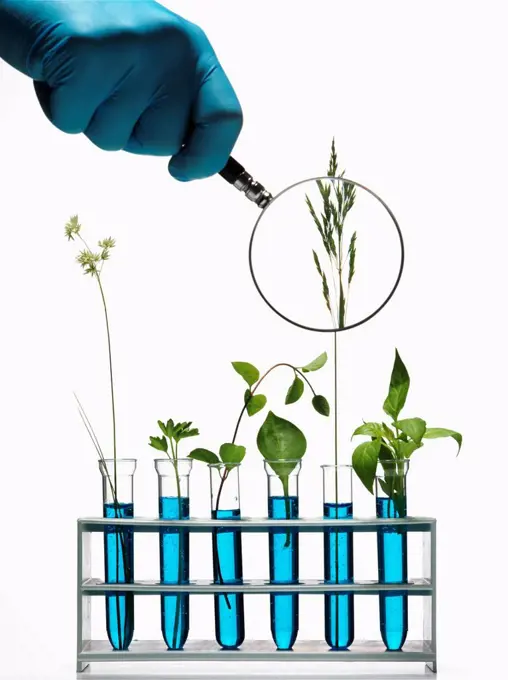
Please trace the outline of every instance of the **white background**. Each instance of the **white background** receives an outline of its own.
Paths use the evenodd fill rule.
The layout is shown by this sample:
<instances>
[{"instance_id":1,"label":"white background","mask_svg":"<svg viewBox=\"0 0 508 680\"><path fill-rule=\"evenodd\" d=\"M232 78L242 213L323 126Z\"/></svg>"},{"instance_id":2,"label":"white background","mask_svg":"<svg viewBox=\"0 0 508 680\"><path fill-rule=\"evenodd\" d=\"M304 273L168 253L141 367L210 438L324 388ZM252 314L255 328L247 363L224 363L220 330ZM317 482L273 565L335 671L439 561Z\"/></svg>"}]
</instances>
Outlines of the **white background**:
<instances>
[{"instance_id":1,"label":"white background","mask_svg":"<svg viewBox=\"0 0 508 680\"><path fill-rule=\"evenodd\" d=\"M168 6L205 28L242 102L246 122L234 155L272 191L325 170L332 135L348 176L369 186L391 206L403 230L408 262L400 288L390 305L373 322L342 337L341 457L346 462L351 454L349 434L360 421L380 417L396 345L413 379L405 415L425 417L430 425L455 428L464 434L464 449L457 459L453 441L428 442L415 456L409 480L409 512L438 517L439 649L441 678L497 677L506 642L506 389L506 119L506 10L501 2L371 2L259 0L255 3L171 1ZM103 318L95 283L82 275L62 231L68 217L77 212L89 239L114 236L119 244L103 275L111 312L117 393L120 456L138 458L135 494L137 515L156 515L156 477L147 441L159 418L192 419L203 431L199 443L212 449L230 438L244 387L228 362L243 359L264 368L280 360L302 364L331 346L332 340L290 327L272 313L256 294L247 265L247 247L258 209L218 178L182 185L168 178L165 160L98 151L83 137L69 137L52 128L40 111L29 80L0 64L1 231L0 474L0 678L74 678L75 622L76 518L101 513L101 484L95 455L79 420L71 394L76 389L106 449L110 441L107 371ZM321 504L320 464L332 461L332 429L303 402L286 411L282 405L288 378L279 374L268 387L276 412L298 422L310 440L301 477L301 515L318 515ZM246 424L240 439L249 449L243 472L242 505L245 516L265 513L265 477L254 440L259 418ZM207 472L196 465L192 475L192 514L207 515L209 506ZM136 637L159 637L157 599L137 609ZM205 597L192 608L192 636L211 637L211 605ZM262 576L267 564L263 538L259 544L245 543L246 576ZM249 604L248 636L269 637L266 603ZM320 605L302 604L301 637L319 637ZM157 577L155 546L138 551L138 576ZM373 514L373 498L355 485L355 513L361 517ZM320 571L319 544L302 555L302 573ZM194 575L209 576L209 546L204 538ZM331 394L332 375L329 369L314 376L320 391ZM376 608L372 605L371 635L377 635ZM103 637L101 605L95 622Z\"/></svg>"}]
</instances>

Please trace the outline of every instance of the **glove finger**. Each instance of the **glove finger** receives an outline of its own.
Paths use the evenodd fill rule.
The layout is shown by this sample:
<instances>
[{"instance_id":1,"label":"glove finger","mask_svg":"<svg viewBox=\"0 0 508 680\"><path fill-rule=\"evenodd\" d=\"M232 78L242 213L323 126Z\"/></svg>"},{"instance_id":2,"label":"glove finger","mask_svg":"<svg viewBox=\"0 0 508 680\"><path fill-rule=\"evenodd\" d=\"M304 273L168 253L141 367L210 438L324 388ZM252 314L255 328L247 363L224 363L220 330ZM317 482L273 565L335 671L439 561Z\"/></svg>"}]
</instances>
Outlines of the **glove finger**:
<instances>
[{"instance_id":1,"label":"glove finger","mask_svg":"<svg viewBox=\"0 0 508 680\"><path fill-rule=\"evenodd\" d=\"M34 81L34 88L40 105L44 113L49 120L53 124L62 131L71 134L77 134L84 131L93 115L93 110L91 106L86 106L86 102L80 102L76 95L72 91L72 86L64 86L57 88L50 87L47 83L40 81Z\"/></svg>"},{"instance_id":2,"label":"glove finger","mask_svg":"<svg viewBox=\"0 0 508 680\"><path fill-rule=\"evenodd\" d=\"M150 101L150 92L143 92L141 88L132 86L116 92L97 108L85 132L86 137L99 148L108 151L116 151L126 148L136 125Z\"/></svg>"},{"instance_id":3,"label":"glove finger","mask_svg":"<svg viewBox=\"0 0 508 680\"><path fill-rule=\"evenodd\" d=\"M60 70L49 81L51 92L49 100L49 118L54 125L61 130L70 134L76 134L84 132L89 125L97 108L110 97L122 79L123 74L119 68L117 73L108 73L108 77L100 79L98 75L102 69L109 68L99 61L98 55L92 55L85 60L81 57L79 70L73 71L69 77L65 78L66 68L71 68L70 56L66 57Z\"/></svg>"},{"instance_id":4,"label":"glove finger","mask_svg":"<svg viewBox=\"0 0 508 680\"><path fill-rule=\"evenodd\" d=\"M170 94L166 93L160 95L141 115L125 148L130 153L159 156L172 156L180 151L184 142L188 129L192 106L192 95L191 84L188 80L172 85Z\"/></svg>"},{"instance_id":5,"label":"glove finger","mask_svg":"<svg viewBox=\"0 0 508 680\"><path fill-rule=\"evenodd\" d=\"M33 81L33 84L36 95L43 112L49 120L51 120L50 105L51 89L45 82L41 81Z\"/></svg>"},{"instance_id":6,"label":"glove finger","mask_svg":"<svg viewBox=\"0 0 508 680\"><path fill-rule=\"evenodd\" d=\"M216 63L206 76L199 90L194 104L191 121L193 129L183 148L170 160L168 168L171 175L177 180L186 181L208 177L222 170L226 163L240 133L243 121L241 107L235 93L220 64Z\"/></svg>"}]
</instances>

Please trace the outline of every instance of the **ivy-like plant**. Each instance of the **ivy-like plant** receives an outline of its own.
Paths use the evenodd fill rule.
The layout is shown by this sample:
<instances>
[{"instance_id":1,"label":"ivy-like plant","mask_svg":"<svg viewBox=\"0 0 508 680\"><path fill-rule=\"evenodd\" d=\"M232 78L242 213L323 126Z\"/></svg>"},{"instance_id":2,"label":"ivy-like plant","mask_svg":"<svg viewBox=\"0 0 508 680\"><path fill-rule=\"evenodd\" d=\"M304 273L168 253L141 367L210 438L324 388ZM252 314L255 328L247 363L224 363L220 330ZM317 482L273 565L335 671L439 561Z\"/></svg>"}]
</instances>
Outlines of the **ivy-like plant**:
<instances>
[{"instance_id":1,"label":"ivy-like plant","mask_svg":"<svg viewBox=\"0 0 508 680\"><path fill-rule=\"evenodd\" d=\"M231 442L222 444L217 454L207 449L198 448L189 453L190 458L210 464L225 464L216 500L218 510L221 491L229 473L233 466L241 463L246 453L246 447L236 444L240 425L245 414L251 417L263 410L267 403L267 396L258 392L262 383L275 369L283 367L291 369L293 373L293 380L286 394L285 403L289 405L297 402L303 396L307 384L312 394L312 406L320 415L329 416L330 409L327 399L322 395L316 393L306 374L318 370L324 366L327 360L327 354L323 353L310 363L299 368L289 363L278 363L274 365L262 375L254 365L246 362L232 362L233 369L244 379L248 386L244 394L244 401L237 420ZM270 411L259 431L257 441L260 452L270 464L280 479L286 495L289 475L291 471L284 461L298 459L305 453L306 441L302 432L293 424Z\"/></svg>"},{"instance_id":2,"label":"ivy-like plant","mask_svg":"<svg viewBox=\"0 0 508 680\"><path fill-rule=\"evenodd\" d=\"M312 394L312 406L321 415L328 416L330 412L329 404L326 398L315 391L306 374L320 370L326 363L328 354L324 353L304 366L298 367L288 363L278 363L274 365L262 375L254 365L246 362L232 362L233 369L248 383L243 402L231 442L222 445L217 454L207 449L197 448L189 454L190 458L210 464L224 464L224 469L222 473L216 500L216 511L218 511L221 493L230 471L236 465L242 462L246 453L246 447L236 444L240 425L245 414L251 417L263 410L267 403L267 397L257 392L265 379L275 370L282 367L289 368L293 373L293 379L287 391L285 404L289 405L297 402L303 396L307 384ZM260 452L280 479L286 499L288 496L289 476L300 458L304 455L307 447L306 439L302 431L295 425L269 411L267 416L257 435L257 445Z\"/></svg>"},{"instance_id":3,"label":"ivy-like plant","mask_svg":"<svg viewBox=\"0 0 508 680\"><path fill-rule=\"evenodd\" d=\"M410 458L415 451L423 447L425 439L433 439L449 437L457 441L459 454L462 444L462 435L456 431L444 428L428 428L425 420L417 417L401 419L400 414L405 404L410 384L409 374L396 349L388 394L383 405L383 410L393 420L389 426L386 422L365 422L353 432L353 436L362 435L368 436L371 440L361 443L354 451L352 457L352 465L359 478L370 493L374 493L374 484L378 461L384 470L384 477L379 480L381 488L392 501L399 514L405 514L406 501L404 487L404 461Z\"/></svg>"}]
</instances>

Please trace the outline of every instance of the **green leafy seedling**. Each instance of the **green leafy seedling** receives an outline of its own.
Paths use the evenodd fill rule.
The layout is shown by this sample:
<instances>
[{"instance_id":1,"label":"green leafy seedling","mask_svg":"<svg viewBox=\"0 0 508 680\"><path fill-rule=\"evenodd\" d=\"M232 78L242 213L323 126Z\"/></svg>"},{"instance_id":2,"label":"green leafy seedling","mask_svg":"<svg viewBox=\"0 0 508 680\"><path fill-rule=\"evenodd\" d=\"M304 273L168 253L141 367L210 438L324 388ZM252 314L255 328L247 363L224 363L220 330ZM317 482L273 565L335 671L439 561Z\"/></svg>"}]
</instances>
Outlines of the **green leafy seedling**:
<instances>
[{"instance_id":1,"label":"green leafy seedling","mask_svg":"<svg viewBox=\"0 0 508 680\"><path fill-rule=\"evenodd\" d=\"M410 385L409 373L396 349L388 393L383 405L383 410L392 420L391 425L381 422L365 422L354 430L352 437L360 435L369 437L371 441L363 442L353 451L352 464L358 477L370 493L374 493L374 484L378 462L384 470L384 478L378 480L382 489L393 501L399 515L406 515L406 502L404 488L404 461L410 458L415 451L423 447L425 439L453 438L458 444L458 454L462 446L462 435L454 430L443 428L428 428L425 420L417 417L400 419L400 414L405 405Z\"/></svg>"}]
</instances>

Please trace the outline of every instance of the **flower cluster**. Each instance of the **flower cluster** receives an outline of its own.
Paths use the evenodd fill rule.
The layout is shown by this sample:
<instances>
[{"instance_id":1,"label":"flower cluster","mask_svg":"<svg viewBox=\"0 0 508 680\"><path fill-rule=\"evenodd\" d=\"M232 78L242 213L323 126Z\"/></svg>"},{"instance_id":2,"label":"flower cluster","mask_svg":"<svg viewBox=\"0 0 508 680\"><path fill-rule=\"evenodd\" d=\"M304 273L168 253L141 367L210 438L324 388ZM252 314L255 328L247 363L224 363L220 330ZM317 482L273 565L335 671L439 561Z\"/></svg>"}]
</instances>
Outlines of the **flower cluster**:
<instances>
[{"instance_id":1,"label":"flower cluster","mask_svg":"<svg viewBox=\"0 0 508 680\"><path fill-rule=\"evenodd\" d=\"M93 252L88 246L80 234L81 227L77 214L69 219L65 226L65 234L69 240L75 240L75 235L79 238L85 246L85 249L80 252L76 259L83 269L85 274L89 274L93 276L99 275L102 269L102 263L110 258L110 251L116 244L114 239L110 237L104 239L98 242L99 252Z\"/></svg>"}]
</instances>

